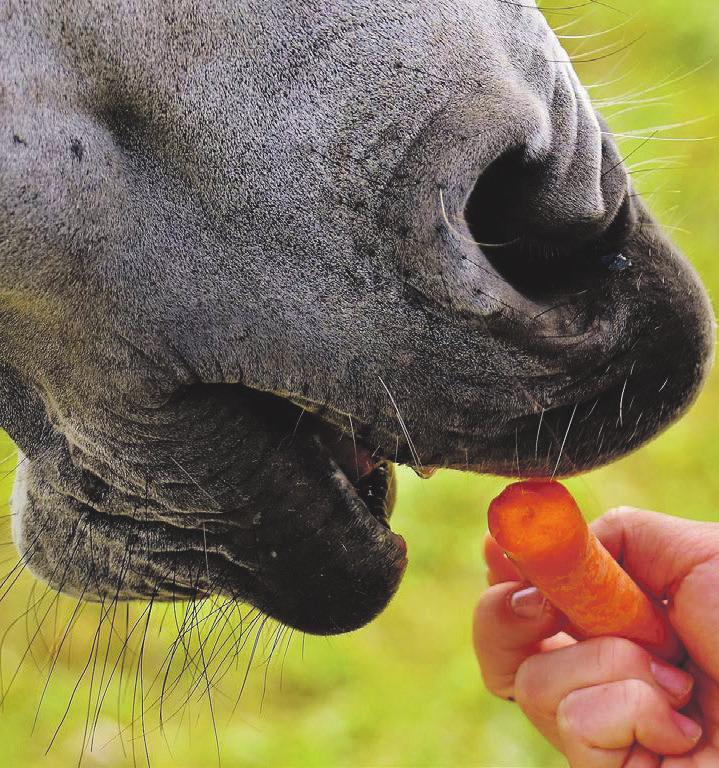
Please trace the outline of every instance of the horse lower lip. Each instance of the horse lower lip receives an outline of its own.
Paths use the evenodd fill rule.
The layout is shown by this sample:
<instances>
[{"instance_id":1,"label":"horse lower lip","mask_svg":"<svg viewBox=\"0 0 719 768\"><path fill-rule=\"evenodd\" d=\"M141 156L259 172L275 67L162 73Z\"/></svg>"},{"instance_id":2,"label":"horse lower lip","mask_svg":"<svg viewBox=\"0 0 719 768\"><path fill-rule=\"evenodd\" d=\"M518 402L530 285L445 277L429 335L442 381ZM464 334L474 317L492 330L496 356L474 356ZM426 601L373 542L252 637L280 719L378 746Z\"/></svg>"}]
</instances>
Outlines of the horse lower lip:
<instances>
[{"instance_id":1,"label":"horse lower lip","mask_svg":"<svg viewBox=\"0 0 719 768\"><path fill-rule=\"evenodd\" d=\"M367 474L352 484L369 511L381 524L389 528L387 504L392 469L386 461L377 465Z\"/></svg>"},{"instance_id":2,"label":"horse lower lip","mask_svg":"<svg viewBox=\"0 0 719 768\"><path fill-rule=\"evenodd\" d=\"M391 532L392 536L397 548L396 565L404 570L408 562L408 548L405 539L397 533Z\"/></svg>"}]
</instances>

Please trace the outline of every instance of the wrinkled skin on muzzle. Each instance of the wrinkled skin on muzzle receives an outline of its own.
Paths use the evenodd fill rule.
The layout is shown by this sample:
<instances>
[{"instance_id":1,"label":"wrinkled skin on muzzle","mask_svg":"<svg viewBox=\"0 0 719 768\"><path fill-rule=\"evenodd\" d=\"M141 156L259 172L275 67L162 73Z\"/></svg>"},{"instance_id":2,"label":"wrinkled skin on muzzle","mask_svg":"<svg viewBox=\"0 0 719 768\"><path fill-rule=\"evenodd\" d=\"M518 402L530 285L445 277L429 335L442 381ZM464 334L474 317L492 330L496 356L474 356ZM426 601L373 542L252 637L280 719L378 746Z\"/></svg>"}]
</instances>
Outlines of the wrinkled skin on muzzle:
<instances>
[{"instance_id":1,"label":"wrinkled skin on muzzle","mask_svg":"<svg viewBox=\"0 0 719 768\"><path fill-rule=\"evenodd\" d=\"M363 625L387 605L407 564L404 541L390 530L394 462L529 475L570 474L603 464L641 445L683 412L699 390L713 353L713 322L706 296L696 276L634 194L620 156L541 13L535 7L496 0L362 0L207 3L174 2L151 8L141 2L5 3L0 9L0 417L22 452L13 500L15 540L28 567L55 588L87 598L179 599L221 592L306 631L333 634Z\"/></svg>"}]
</instances>

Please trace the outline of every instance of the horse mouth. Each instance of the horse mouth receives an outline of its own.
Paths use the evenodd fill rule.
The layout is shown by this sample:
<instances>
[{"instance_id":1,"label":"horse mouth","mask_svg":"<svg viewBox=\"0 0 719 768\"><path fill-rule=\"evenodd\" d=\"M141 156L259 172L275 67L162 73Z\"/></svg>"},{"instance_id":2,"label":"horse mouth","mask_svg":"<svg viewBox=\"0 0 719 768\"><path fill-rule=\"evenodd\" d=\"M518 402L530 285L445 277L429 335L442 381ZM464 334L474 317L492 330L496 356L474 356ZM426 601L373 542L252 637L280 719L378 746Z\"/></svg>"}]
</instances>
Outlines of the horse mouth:
<instances>
[{"instance_id":1,"label":"horse mouth","mask_svg":"<svg viewBox=\"0 0 719 768\"><path fill-rule=\"evenodd\" d=\"M382 461L373 468L373 470L352 484L356 492L374 518L381 524L389 529L389 517L392 511L394 500L390 494L390 489L394 479L394 465L388 461Z\"/></svg>"},{"instance_id":2,"label":"horse mouth","mask_svg":"<svg viewBox=\"0 0 719 768\"><path fill-rule=\"evenodd\" d=\"M311 430L331 458L336 470L338 483L342 486L343 495L356 509L359 502L370 515L385 528L391 531L389 521L394 508L396 480L395 475L395 463L386 458L377 458L362 439L352 432L348 434L334 423L334 419L325 418L319 413L317 406L297 398L292 398L291 402L300 409L300 418L310 419L312 423Z\"/></svg>"}]
</instances>

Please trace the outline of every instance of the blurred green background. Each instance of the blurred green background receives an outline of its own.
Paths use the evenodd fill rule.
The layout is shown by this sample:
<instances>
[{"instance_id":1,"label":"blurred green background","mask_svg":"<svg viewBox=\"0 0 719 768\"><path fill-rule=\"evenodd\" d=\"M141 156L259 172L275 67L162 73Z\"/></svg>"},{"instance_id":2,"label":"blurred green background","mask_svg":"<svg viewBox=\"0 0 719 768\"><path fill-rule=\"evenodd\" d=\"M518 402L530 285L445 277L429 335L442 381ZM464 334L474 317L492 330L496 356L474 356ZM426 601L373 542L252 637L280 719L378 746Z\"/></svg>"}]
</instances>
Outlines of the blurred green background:
<instances>
[{"instance_id":1,"label":"blurred green background","mask_svg":"<svg viewBox=\"0 0 719 768\"><path fill-rule=\"evenodd\" d=\"M470 645L470 610L485 584L481 551L487 501L503 486L500 480L444 472L425 482L402 470L393 527L407 537L411 563L400 593L381 617L364 630L334 639L305 638L265 625L256 642L260 621L245 620L247 642L238 659L224 653L239 643L240 620L209 604L185 615L187 648L173 644L183 614L156 607L149 623L141 605L117 611L114 633L96 605L77 609L70 599L57 599L27 575L12 570L17 558L10 540L8 511L2 517L0 568L11 574L0 590L0 638L2 642L2 710L0 714L0 766L65 766L82 765L122 766L134 763L181 768L219 764L227 766L561 766L562 759L534 733L514 706L491 698L482 688ZM719 287L719 230L716 199L719 183L719 62L719 4L714 0L654 0L651 5L629 0L612 4L555 2L547 16L576 60L580 75L621 140L637 185L697 267L712 293ZM694 518L719 519L719 382L715 374L694 409L682 421L638 454L569 483L591 517L618 503L642 506ZM9 495L15 461L9 439L1 438L2 500ZM173 646L178 651L173 657L160 729L158 707L153 705ZM254 644L256 650L241 700L236 704ZM61 648L45 692L51 658ZM199 635L209 636L202 654L196 641ZM133 632L125 645L126 621ZM583 40L580 35L611 31Z\"/></svg>"}]
</instances>

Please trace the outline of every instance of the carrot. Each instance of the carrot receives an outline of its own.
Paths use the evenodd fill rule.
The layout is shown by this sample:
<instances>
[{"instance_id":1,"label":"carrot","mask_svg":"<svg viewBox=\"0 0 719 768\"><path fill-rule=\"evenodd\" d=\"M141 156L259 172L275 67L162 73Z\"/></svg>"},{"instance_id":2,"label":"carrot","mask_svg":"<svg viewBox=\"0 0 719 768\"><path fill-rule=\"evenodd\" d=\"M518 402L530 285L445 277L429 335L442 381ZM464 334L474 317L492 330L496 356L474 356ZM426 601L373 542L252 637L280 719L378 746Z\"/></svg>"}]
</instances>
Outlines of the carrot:
<instances>
[{"instance_id":1,"label":"carrot","mask_svg":"<svg viewBox=\"0 0 719 768\"><path fill-rule=\"evenodd\" d=\"M587 637L610 635L621 637L654 646L661 646L666 639L666 623L655 606L590 531L570 493L557 481L527 481L510 484L489 506L489 528L493 537L526 579L530 582Z\"/></svg>"}]
</instances>

